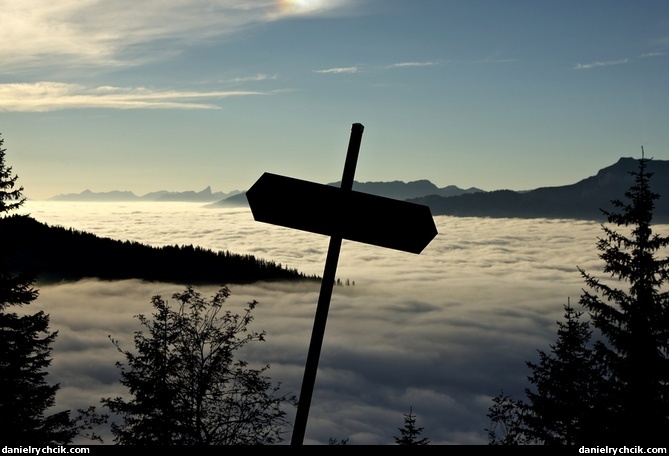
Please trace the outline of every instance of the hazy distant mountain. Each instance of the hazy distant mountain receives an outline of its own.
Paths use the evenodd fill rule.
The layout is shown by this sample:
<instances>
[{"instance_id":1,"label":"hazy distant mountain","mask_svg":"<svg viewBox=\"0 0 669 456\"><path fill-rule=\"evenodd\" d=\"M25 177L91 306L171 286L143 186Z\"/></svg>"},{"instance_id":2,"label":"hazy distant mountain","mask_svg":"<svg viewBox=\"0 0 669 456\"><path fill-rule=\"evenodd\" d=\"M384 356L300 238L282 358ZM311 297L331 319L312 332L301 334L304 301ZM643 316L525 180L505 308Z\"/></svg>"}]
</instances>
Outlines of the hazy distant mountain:
<instances>
[{"instance_id":1,"label":"hazy distant mountain","mask_svg":"<svg viewBox=\"0 0 669 456\"><path fill-rule=\"evenodd\" d=\"M221 192L212 192L211 187L208 186L203 190L199 192L190 191L182 192L160 192L160 194L156 194L154 201L181 201L204 202L210 202L219 200L240 193L239 191L234 191L229 193ZM142 200L147 200L147 197L153 194L148 194L142 197Z\"/></svg>"},{"instance_id":2,"label":"hazy distant mountain","mask_svg":"<svg viewBox=\"0 0 669 456\"><path fill-rule=\"evenodd\" d=\"M129 191L91 192L93 191L87 189L80 193L76 194L73 193L69 194L58 195L51 198L48 200L61 201L131 201L139 199L135 194Z\"/></svg>"},{"instance_id":3,"label":"hazy distant mountain","mask_svg":"<svg viewBox=\"0 0 669 456\"><path fill-rule=\"evenodd\" d=\"M570 185L546 187L525 191L499 190L487 192L474 187L465 190L453 185L440 188L428 180L380 182L354 182L353 189L361 192L428 205L434 215L445 215L491 217L524 217L569 218L595 220L604 220L601 209L612 210L611 200L617 199L625 201L625 194L634 182L630 172L638 170L638 160L633 158L620 158L618 162L600 170L597 174ZM236 191L228 193L214 192L208 187L200 192L154 192L139 198L130 192L117 192L95 193L87 190L79 194L60 195L51 200L72 201L125 201L136 200L159 201L189 201L210 202L207 207L249 207L244 191ZM662 196L656 201L654 222L669 223L669 160L649 160L648 171L654 173L651 179L651 190ZM327 185L340 186L339 181Z\"/></svg>"},{"instance_id":4,"label":"hazy distant mountain","mask_svg":"<svg viewBox=\"0 0 669 456\"><path fill-rule=\"evenodd\" d=\"M385 182L360 182L354 181L353 186L353 190L357 191L395 199L403 200L431 195L437 195L447 197L471 193L483 192L483 190L476 188L462 189L456 186L452 185L446 187L440 188L428 180L419 180L408 182L397 181ZM333 186L340 187L341 181L328 184Z\"/></svg>"},{"instance_id":5,"label":"hazy distant mountain","mask_svg":"<svg viewBox=\"0 0 669 456\"><path fill-rule=\"evenodd\" d=\"M220 207L248 207L248 202L246 198L246 192L242 192L230 196L222 200L211 203L206 206L211 208Z\"/></svg>"},{"instance_id":6,"label":"hazy distant mountain","mask_svg":"<svg viewBox=\"0 0 669 456\"><path fill-rule=\"evenodd\" d=\"M613 165L602 169L594 176L589 177L574 184L555 187L545 187L523 192L504 190L447 197L434 195L415 198L410 201L430 206L433 215L475 216L480 217L511 217L532 218L536 217L585 219L604 221L601 209L610 211L614 210L610 200L626 201L625 194L634 183L634 178L628 173L638 170L638 160L633 158L622 158ZM659 194L654 211L654 221L660 223L669 223L669 161L651 159L646 170L655 174L650 179L650 190Z\"/></svg>"},{"instance_id":7,"label":"hazy distant mountain","mask_svg":"<svg viewBox=\"0 0 669 456\"><path fill-rule=\"evenodd\" d=\"M199 192L192 191L176 192L172 192L164 190L148 193L142 196L137 196L133 192L127 191L93 192L87 189L80 193L62 194L53 197L49 200L58 201L143 201L202 202L208 202L217 201L240 193L240 191L235 191L227 193L223 192L213 192L209 186Z\"/></svg>"},{"instance_id":8,"label":"hazy distant mountain","mask_svg":"<svg viewBox=\"0 0 669 456\"><path fill-rule=\"evenodd\" d=\"M360 182L354 181L353 186L353 190L385 197L402 200L430 195L450 196L484 191L476 188L462 189L456 186L452 185L442 188L440 188L428 180L419 180L406 183L401 181L381 182ZM238 207L249 206L245 196L245 192L242 192L211 204L210 207ZM339 187L341 182L334 182L327 185Z\"/></svg>"}]
</instances>

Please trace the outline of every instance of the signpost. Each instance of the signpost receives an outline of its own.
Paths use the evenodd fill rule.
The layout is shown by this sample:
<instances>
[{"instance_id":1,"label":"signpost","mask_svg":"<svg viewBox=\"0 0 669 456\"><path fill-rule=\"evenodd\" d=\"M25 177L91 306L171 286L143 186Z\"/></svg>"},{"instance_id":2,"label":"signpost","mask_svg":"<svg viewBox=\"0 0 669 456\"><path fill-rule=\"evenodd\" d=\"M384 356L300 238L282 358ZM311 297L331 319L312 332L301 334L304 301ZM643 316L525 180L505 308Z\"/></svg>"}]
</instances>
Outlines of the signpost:
<instances>
[{"instance_id":1,"label":"signpost","mask_svg":"<svg viewBox=\"0 0 669 456\"><path fill-rule=\"evenodd\" d=\"M353 191L352 186L364 126L356 122L352 127L340 188L272 174L266 173L247 191L246 196L255 220L329 236L330 240L321 286L291 442L292 445L301 445L303 442L333 288L336 277L336 269L343 239L419 254L438 233L429 208L423 205Z\"/></svg>"}]
</instances>

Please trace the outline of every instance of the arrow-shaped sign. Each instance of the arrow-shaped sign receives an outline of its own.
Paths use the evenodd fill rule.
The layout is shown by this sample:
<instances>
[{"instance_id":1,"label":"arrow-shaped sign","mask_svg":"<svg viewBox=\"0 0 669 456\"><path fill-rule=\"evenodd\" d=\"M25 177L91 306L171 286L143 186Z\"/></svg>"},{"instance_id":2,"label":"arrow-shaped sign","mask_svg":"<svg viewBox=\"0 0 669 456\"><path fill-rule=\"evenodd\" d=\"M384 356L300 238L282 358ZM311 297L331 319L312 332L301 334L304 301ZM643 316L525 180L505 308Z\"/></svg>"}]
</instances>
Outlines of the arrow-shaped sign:
<instances>
[{"instance_id":1,"label":"arrow-shaped sign","mask_svg":"<svg viewBox=\"0 0 669 456\"><path fill-rule=\"evenodd\" d=\"M353 124L340 188L272 174L266 173L247 191L246 196L255 219L259 221L330 236L330 240L309 349L293 431L291 445L301 445L304 437L331 297L342 240L346 239L419 254L438 233L428 206L352 191L353 180L362 134L364 127L360 124Z\"/></svg>"},{"instance_id":2,"label":"arrow-shaped sign","mask_svg":"<svg viewBox=\"0 0 669 456\"><path fill-rule=\"evenodd\" d=\"M438 233L429 207L404 201L353 191L269 173L264 173L258 181L247 191L246 195L255 220L268 223L329 236L338 235L345 239L418 254L422 251Z\"/></svg>"}]
</instances>

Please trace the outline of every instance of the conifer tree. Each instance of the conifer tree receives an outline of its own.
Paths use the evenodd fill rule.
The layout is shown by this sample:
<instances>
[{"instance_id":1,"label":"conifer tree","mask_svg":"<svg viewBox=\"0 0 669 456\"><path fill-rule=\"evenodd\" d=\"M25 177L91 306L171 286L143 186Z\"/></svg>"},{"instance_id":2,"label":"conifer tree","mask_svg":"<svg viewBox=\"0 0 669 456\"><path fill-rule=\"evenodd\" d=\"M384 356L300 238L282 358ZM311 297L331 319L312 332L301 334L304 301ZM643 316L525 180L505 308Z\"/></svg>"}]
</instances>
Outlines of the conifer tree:
<instances>
[{"instance_id":1,"label":"conifer tree","mask_svg":"<svg viewBox=\"0 0 669 456\"><path fill-rule=\"evenodd\" d=\"M666 431L669 427L669 292L665 290L669 275L669 259L666 255L669 237L653 233L651 226L655 200L661 196L650 190L651 173L647 171L649 159L643 157L643 148L638 170L630 173L635 182L625 194L627 201L612 200L615 211L604 211L609 224L617 225L616 229L602 224L604 235L597 243L608 279L600 279L578 268L589 290L583 290L579 303L591 318L587 321L580 321L581 314L567 305L565 309L565 321L559 324L558 339L550 354L540 352L539 363L527 363L533 373L528 378L534 389L526 388L527 401L515 401L505 395L494 399L488 415L491 420L490 443L532 443L578 445L629 445L666 443ZM504 429L503 439L495 434L496 429Z\"/></svg>"},{"instance_id":2,"label":"conifer tree","mask_svg":"<svg viewBox=\"0 0 669 456\"><path fill-rule=\"evenodd\" d=\"M16 184L18 176L13 174L13 168L6 165L5 160L6 149L2 147L4 143L4 139L0 136L0 215L5 216L5 214L22 206L26 199L22 196L23 187L17 187Z\"/></svg>"},{"instance_id":3,"label":"conifer tree","mask_svg":"<svg viewBox=\"0 0 669 456\"><path fill-rule=\"evenodd\" d=\"M557 342L552 345L549 353L539 350L539 363L526 362L532 372L528 379L532 387L524 389L528 401L521 403L522 421L521 430L529 441L552 445L570 445L583 444L591 440L596 425L594 413L597 396L601 388L599 384L602 373L600 367L595 361L591 348L591 331L588 321L581 321L582 312L576 311L569 303L564 306L564 321L558 321Z\"/></svg>"},{"instance_id":4,"label":"conifer tree","mask_svg":"<svg viewBox=\"0 0 669 456\"><path fill-rule=\"evenodd\" d=\"M412 412L411 406L408 414L404 414L404 428L397 428L400 432L400 436L393 436L397 445L428 445L430 441L426 438L419 438L424 428L421 428L416 427L416 417Z\"/></svg>"},{"instance_id":5,"label":"conifer tree","mask_svg":"<svg viewBox=\"0 0 669 456\"><path fill-rule=\"evenodd\" d=\"M618 212L605 212L608 222L618 226L618 230L603 226L605 236L598 241L600 256L606 263L604 271L618 281L603 281L579 269L587 285L593 292L584 291L580 302L590 313L593 325L601 333L602 339L595 345L596 355L607 371L605 397L601 398L605 406L601 411L601 423L611 443L629 444L666 442L666 432L669 426L669 293L663 288L669 278L669 257L657 258L669 244L669 237L653 233L651 226L655 200L661 196L650 190L651 173L647 171L649 159L643 158L643 148L638 171L632 172L635 183L625 195L628 201L613 200L613 204ZM626 290L617 285L625 284Z\"/></svg>"},{"instance_id":6,"label":"conifer tree","mask_svg":"<svg viewBox=\"0 0 669 456\"><path fill-rule=\"evenodd\" d=\"M34 278L13 275L3 257L0 266L0 428L4 434L3 443L66 443L71 439L66 430L69 419L69 414L58 414L47 417L43 414L54 405L55 395L58 385L48 385L45 379L47 374L46 369L51 361L50 357L51 345L57 334L48 332L49 317L41 311L31 315L20 316L15 312L7 311L13 306L29 305L37 298L38 293L33 286ZM5 159L4 139L0 137L0 214L4 219L8 212L20 208L26 199L22 196L23 187L16 187L17 176L13 174L12 167L6 166ZM8 238L1 242L12 242Z\"/></svg>"},{"instance_id":7,"label":"conifer tree","mask_svg":"<svg viewBox=\"0 0 669 456\"><path fill-rule=\"evenodd\" d=\"M71 418L69 410L48 415L55 402L55 396L60 385L49 385L46 380L48 373L46 369L50 366L52 345L58 333L49 331L49 316L42 311L31 314L24 312L20 314L9 309L30 305L39 295L34 286L35 279L29 275L14 274L6 260L0 252L0 431L2 444L35 445L70 444L76 435L91 429L105 420L105 416L95 414L95 409L80 410L77 417ZM21 207L25 200L22 187L15 185L18 178L5 162L4 139L0 137L0 222L7 217L7 213ZM93 433L88 437L99 440L98 436ZM12 239L2 239L1 242L10 243Z\"/></svg>"}]
</instances>

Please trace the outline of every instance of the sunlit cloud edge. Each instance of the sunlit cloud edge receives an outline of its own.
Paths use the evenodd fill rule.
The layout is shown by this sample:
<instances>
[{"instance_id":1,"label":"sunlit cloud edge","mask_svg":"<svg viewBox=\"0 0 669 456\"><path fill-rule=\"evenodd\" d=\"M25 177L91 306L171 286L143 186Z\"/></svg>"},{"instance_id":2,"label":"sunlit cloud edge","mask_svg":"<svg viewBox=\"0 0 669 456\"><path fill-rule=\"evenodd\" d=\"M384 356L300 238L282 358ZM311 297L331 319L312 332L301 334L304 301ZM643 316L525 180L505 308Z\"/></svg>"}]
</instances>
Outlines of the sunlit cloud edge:
<instances>
[{"instance_id":1,"label":"sunlit cloud edge","mask_svg":"<svg viewBox=\"0 0 669 456\"><path fill-rule=\"evenodd\" d=\"M158 91L141 87L131 88L124 87L102 86L91 88L76 84L44 81L32 83L14 83L0 84L0 111L9 112L43 112L68 109L101 108L114 109L221 109L218 105L211 103L205 103L194 101L205 99L217 99L266 94L258 91Z\"/></svg>"},{"instance_id":2,"label":"sunlit cloud edge","mask_svg":"<svg viewBox=\"0 0 669 456\"><path fill-rule=\"evenodd\" d=\"M234 34L255 24L278 21L295 17L326 17L354 14L349 0L326 1L322 0L267 0L255 2L246 2L235 0L204 0L196 6L185 0L172 0L163 4L158 12L147 6L124 0L113 2L68 2L55 7L42 0L34 0L7 11L4 18L8 26L0 32L0 55L7 71L21 71L58 66L65 68L76 66L136 66L163 56L165 48L149 50L153 43L169 40L192 44ZM96 17L95 27L91 27L90 17ZM166 54L174 55L176 48ZM133 50L132 55L128 55L128 50Z\"/></svg>"}]
</instances>

